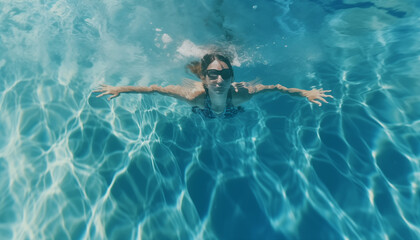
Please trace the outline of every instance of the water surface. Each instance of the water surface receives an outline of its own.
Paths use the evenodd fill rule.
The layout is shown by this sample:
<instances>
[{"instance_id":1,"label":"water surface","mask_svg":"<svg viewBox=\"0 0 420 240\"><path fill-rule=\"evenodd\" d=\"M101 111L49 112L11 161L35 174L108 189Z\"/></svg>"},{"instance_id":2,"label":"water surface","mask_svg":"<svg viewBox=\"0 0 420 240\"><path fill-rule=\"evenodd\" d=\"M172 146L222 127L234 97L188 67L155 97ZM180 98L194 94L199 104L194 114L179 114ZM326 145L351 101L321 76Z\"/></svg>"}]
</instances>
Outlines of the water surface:
<instances>
[{"instance_id":1,"label":"water surface","mask_svg":"<svg viewBox=\"0 0 420 240\"><path fill-rule=\"evenodd\" d=\"M415 1L346 1L321 0L285 1L277 0L147 1L111 1L94 2L70 0L46 1L4 1L0 2L0 181L0 236L5 239L405 239L420 239L420 82L419 3ZM251 81L257 78L264 84L281 84L288 87L331 89L335 99L320 108L301 98L273 93L257 96L244 105L246 112L232 120L204 120L192 113L190 106L178 100L156 95L125 94L111 101L96 96L92 91L102 83L118 85L182 84L182 78L195 78L185 70L185 65L201 56L213 44L223 45L233 54L236 81Z\"/></svg>"}]
</instances>

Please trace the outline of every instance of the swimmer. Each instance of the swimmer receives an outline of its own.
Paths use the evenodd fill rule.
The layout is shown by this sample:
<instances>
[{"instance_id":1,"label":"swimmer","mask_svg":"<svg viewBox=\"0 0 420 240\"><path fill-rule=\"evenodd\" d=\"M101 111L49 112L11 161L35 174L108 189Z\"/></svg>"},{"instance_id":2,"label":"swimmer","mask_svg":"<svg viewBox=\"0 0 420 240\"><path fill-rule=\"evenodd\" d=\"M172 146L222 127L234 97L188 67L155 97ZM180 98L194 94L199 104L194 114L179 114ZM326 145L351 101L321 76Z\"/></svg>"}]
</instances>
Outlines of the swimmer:
<instances>
[{"instance_id":1,"label":"swimmer","mask_svg":"<svg viewBox=\"0 0 420 240\"><path fill-rule=\"evenodd\" d=\"M325 94L331 90L316 89L305 90L294 88L287 88L279 84L275 85L251 84L244 82L234 82L234 72L230 60L221 54L213 53L207 54L200 61L192 62L187 66L192 73L201 79L201 83L197 81L190 80L190 86L172 85L164 87L153 85L148 87L138 86L117 86L101 85L100 89L93 91L102 93L96 97L101 97L105 95L111 95L108 100L118 97L122 93L157 93L186 101L193 106L191 111L207 118L230 118L243 111L241 104L251 99L254 95L269 92L280 92L305 97L311 102L321 106L321 101L327 103L326 98L333 98L333 96Z\"/></svg>"}]
</instances>

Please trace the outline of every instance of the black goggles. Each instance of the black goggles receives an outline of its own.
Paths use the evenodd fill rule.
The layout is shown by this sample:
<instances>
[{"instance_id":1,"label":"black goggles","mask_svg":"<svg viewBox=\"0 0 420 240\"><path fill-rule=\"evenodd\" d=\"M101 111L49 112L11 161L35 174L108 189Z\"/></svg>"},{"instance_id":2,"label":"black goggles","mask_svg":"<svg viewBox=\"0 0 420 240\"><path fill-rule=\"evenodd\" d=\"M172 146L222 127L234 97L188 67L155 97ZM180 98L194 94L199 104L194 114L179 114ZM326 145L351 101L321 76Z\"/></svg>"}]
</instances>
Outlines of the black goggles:
<instances>
[{"instance_id":1,"label":"black goggles","mask_svg":"<svg viewBox=\"0 0 420 240\"><path fill-rule=\"evenodd\" d=\"M206 73L209 78L209 79L213 80L217 79L219 75L224 79L228 79L232 77L232 71L229 69L224 69L220 71L218 70L207 70Z\"/></svg>"}]
</instances>

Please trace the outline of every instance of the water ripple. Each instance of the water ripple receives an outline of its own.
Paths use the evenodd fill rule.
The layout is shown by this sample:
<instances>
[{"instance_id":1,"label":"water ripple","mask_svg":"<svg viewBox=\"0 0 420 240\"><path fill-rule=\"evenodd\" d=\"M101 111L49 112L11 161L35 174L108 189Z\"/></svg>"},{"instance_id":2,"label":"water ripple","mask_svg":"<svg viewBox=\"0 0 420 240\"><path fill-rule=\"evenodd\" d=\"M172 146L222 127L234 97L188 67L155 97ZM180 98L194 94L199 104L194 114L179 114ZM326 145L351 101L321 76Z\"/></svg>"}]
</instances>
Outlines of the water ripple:
<instances>
[{"instance_id":1,"label":"water ripple","mask_svg":"<svg viewBox=\"0 0 420 240\"><path fill-rule=\"evenodd\" d=\"M0 235L7 239L416 239L420 236L418 203L420 199L420 125L419 70L420 52L417 4L400 1L348 3L333 1L267 1L263 2L223 1L184 3L165 1L122 2L108 1L95 4L61 0L40 2L8 1L0 2L0 104L0 190ZM191 112L190 106L175 100L157 95L124 95L110 102L90 92L101 83L120 85L178 84L182 77L192 78L183 71L191 56L178 50L187 41L200 50L213 43L225 43L234 54L237 71L236 78L247 81L260 77L265 84L281 83L289 87L332 89L335 99L319 108L302 99L274 94L256 97L244 106L247 111L231 121L202 119Z\"/></svg>"}]
</instances>

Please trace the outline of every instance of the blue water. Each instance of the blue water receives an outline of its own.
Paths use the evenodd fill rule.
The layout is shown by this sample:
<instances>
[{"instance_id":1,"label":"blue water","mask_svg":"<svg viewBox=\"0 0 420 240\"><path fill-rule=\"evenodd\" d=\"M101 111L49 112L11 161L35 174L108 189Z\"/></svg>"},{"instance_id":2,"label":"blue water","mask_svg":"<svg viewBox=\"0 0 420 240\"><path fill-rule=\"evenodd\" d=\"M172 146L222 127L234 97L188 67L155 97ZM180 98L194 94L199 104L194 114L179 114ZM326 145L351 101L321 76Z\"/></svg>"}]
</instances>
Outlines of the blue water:
<instances>
[{"instance_id":1,"label":"blue water","mask_svg":"<svg viewBox=\"0 0 420 240\"><path fill-rule=\"evenodd\" d=\"M1 0L0 9L0 239L342 239L420 239L420 2L413 0L364 1L352 0L270 0L210 0L193 1L155 0L91 1L61 0L23 1ZM212 44L223 45L234 55L236 81L251 81L258 78L262 84L281 84L288 87L331 89L335 98L321 107L309 103L306 99L273 93L257 96L243 106L247 111L233 120L204 120L192 113L189 104L164 96L124 94L110 102L91 93L102 83L118 85L182 84L182 79L195 77L185 71L185 65L201 56Z\"/></svg>"}]
</instances>

